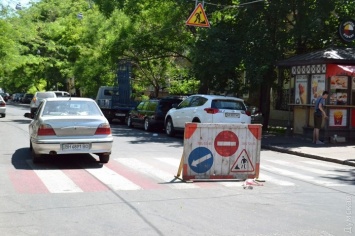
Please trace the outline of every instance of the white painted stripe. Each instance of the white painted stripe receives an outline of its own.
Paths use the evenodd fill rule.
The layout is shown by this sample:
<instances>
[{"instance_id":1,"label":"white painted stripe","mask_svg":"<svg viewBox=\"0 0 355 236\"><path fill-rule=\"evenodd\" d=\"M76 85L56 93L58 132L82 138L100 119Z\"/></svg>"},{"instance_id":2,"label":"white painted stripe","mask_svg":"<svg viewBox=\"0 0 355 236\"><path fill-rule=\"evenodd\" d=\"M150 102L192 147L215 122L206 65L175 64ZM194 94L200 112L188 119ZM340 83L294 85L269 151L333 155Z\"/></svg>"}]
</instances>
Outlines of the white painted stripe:
<instances>
[{"instance_id":1,"label":"white painted stripe","mask_svg":"<svg viewBox=\"0 0 355 236\"><path fill-rule=\"evenodd\" d=\"M354 167L349 166L345 166L341 164L333 163L318 161L310 161L306 160L308 161L301 161L304 163L310 164L312 165L326 167L332 169L354 169Z\"/></svg>"},{"instance_id":2,"label":"white painted stripe","mask_svg":"<svg viewBox=\"0 0 355 236\"><path fill-rule=\"evenodd\" d=\"M264 180L267 182L265 183L270 182L273 184L284 186L295 186L295 183L294 183L287 181L277 179L268 175L262 174L259 177L260 180Z\"/></svg>"},{"instance_id":3,"label":"white painted stripe","mask_svg":"<svg viewBox=\"0 0 355 236\"><path fill-rule=\"evenodd\" d=\"M180 159L172 158L155 158L155 159L160 161L171 166L177 167L178 168L180 164Z\"/></svg>"},{"instance_id":4,"label":"white painted stripe","mask_svg":"<svg viewBox=\"0 0 355 236\"><path fill-rule=\"evenodd\" d=\"M163 181L166 183L172 183L168 185L170 188L177 189L186 189L197 188L199 187L193 184L175 181L173 182L171 181L175 180L174 173L168 173L159 169L155 168L152 166L133 158L116 158L115 161L117 161L122 164L128 167L144 174Z\"/></svg>"},{"instance_id":5,"label":"white painted stripe","mask_svg":"<svg viewBox=\"0 0 355 236\"><path fill-rule=\"evenodd\" d=\"M236 142L221 141L218 141L217 144L217 146L236 146Z\"/></svg>"},{"instance_id":6,"label":"white painted stripe","mask_svg":"<svg viewBox=\"0 0 355 236\"><path fill-rule=\"evenodd\" d=\"M86 169L84 169L94 176L99 180L114 190L138 190L142 189L142 188L129 180L110 169L104 166L102 168Z\"/></svg>"},{"instance_id":7,"label":"white painted stripe","mask_svg":"<svg viewBox=\"0 0 355 236\"><path fill-rule=\"evenodd\" d=\"M220 184L226 187L242 187L245 181L234 181L236 182L232 181L234 182L230 181L225 181L227 182L217 182Z\"/></svg>"},{"instance_id":8,"label":"white painted stripe","mask_svg":"<svg viewBox=\"0 0 355 236\"><path fill-rule=\"evenodd\" d=\"M50 169L40 169L38 166L34 165L32 161L28 160L27 161L28 165L29 164L36 174L47 188L49 192L54 193L68 193L83 192L70 178L61 171L60 170Z\"/></svg>"},{"instance_id":9,"label":"white painted stripe","mask_svg":"<svg viewBox=\"0 0 355 236\"><path fill-rule=\"evenodd\" d=\"M279 165L286 166L292 166L292 168L300 169L306 171L311 172L322 175L327 175L327 177L329 177L331 173L331 171L327 171L313 168L304 166L300 166L296 165L293 163L288 162L280 160L270 160L268 161Z\"/></svg>"},{"instance_id":10,"label":"white painted stripe","mask_svg":"<svg viewBox=\"0 0 355 236\"><path fill-rule=\"evenodd\" d=\"M347 185L326 181L318 180L313 177L296 173L291 171L288 171L283 169L275 168L275 167L263 164L261 167L261 169L266 170L272 172L274 172L278 174L287 176L295 178L301 180L325 186L345 186Z\"/></svg>"}]
</instances>

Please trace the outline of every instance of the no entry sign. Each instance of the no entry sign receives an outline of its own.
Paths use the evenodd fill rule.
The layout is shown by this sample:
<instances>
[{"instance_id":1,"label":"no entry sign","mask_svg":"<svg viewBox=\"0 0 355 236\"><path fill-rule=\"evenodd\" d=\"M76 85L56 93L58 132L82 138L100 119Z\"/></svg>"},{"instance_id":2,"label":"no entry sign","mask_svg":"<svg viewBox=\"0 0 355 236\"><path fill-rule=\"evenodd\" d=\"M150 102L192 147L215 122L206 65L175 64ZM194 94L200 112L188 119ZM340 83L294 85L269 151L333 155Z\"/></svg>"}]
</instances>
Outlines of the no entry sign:
<instances>
[{"instance_id":1,"label":"no entry sign","mask_svg":"<svg viewBox=\"0 0 355 236\"><path fill-rule=\"evenodd\" d=\"M218 154L224 157L228 157L233 155L238 150L239 144L239 140L236 134L230 131L222 131L217 135L215 139L214 144L215 149Z\"/></svg>"}]
</instances>

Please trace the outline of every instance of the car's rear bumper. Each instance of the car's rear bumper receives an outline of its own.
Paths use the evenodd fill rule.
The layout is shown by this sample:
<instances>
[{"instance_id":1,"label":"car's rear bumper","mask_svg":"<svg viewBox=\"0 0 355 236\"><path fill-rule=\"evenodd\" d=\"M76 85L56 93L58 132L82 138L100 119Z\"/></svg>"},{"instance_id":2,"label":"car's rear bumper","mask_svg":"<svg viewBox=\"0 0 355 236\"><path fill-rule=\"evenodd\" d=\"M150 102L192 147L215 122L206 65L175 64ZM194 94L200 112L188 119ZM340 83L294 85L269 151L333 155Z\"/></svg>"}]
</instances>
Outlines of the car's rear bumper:
<instances>
[{"instance_id":1,"label":"car's rear bumper","mask_svg":"<svg viewBox=\"0 0 355 236\"><path fill-rule=\"evenodd\" d=\"M91 139L83 140L68 139L56 140L37 140L33 139L31 140L32 144L32 148L33 148L36 154L63 154L86 153L93 153L97 154L101 153L110 154L112 149L113 141L113 137L101 139L99 140L95 139L95 140ZM87 150L63 150L62 147L63 144L89 144L90 148Z\"/></svg>"},{"instance_id":2,"label":"car's rear bumper","mask_svg":"<svg viewBox=\"0 0 355 236\"><path fill-rule=\"evenodd\" d=\"M5 114L6 112L6 107L1 107L0 110L0 114Z\"/></svg>"}]
</instances>

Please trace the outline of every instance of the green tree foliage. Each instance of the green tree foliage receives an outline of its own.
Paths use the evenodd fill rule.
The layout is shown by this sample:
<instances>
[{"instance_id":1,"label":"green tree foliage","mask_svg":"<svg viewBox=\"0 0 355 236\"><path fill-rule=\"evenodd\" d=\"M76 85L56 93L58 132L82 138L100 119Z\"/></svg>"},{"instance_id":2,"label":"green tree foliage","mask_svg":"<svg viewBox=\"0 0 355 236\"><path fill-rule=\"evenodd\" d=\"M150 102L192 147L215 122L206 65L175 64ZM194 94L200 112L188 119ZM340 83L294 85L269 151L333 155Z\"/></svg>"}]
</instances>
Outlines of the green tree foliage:
<instances>
[{"instance_id":1,"label":"green tree foliage","mask_svg":"<svg viewBox=\"0 0 355 236\"><path fill-rule=\"evenodd\" d=\"M355 13L355 2L340 0L330 1L320 0L266 1L226 0L204 1L204 9L211 24L210 28L187 27L185 23L195 7L196 1L174 0L161 1L157 0L42 0L23 10L17 12L2 6L0 22L0 86L19 91L50 89L56 86L60 89L67 89L66 81L70 78L75 78L75 86L88 96L94 97L99 86L116 84L117 63L122 59L131 60L133 67L132 77L134 86L138 93L148 86L154 90L154 96L158 96L161 90L176 94L201 92L240 95L249 91L252 98L259 97L258 103L265 116L264 125L268 124L271 89L281 90L284 83L289 77L280 75L276 65L277 61L287 58L293 55L331 46L354 46L354 43L346 44L338 38L338 24L343 20L352 18ZM82 17L78 20L78 13L82 13Z\"/></svg>"}]
</instances>

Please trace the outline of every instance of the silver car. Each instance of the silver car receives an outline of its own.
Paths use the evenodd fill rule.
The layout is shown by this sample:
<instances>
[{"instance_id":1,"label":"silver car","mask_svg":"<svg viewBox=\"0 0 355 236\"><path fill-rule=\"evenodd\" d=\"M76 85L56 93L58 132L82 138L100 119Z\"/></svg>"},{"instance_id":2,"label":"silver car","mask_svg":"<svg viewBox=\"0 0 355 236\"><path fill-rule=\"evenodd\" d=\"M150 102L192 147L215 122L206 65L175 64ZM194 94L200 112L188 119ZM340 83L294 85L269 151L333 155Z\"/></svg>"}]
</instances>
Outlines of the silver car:
<instances>
[{"instance_id":1,"label":"silver car","mask_svg":"<svg viewBox=\"0 0 355 236\"><path fill-rule=\"evenodd\" d=\"M63 154L94 153L99 156L100 162L107 163L110 157L113 141L111 130L109 123L94 100L87 98L68 98L50 98L44 99L38 108L38 110L29 126L30 142L30 148L32 155L33 162L37 162L41 160L41 155L46 154L52 155Z\"/></svg>"}]
</instances>

